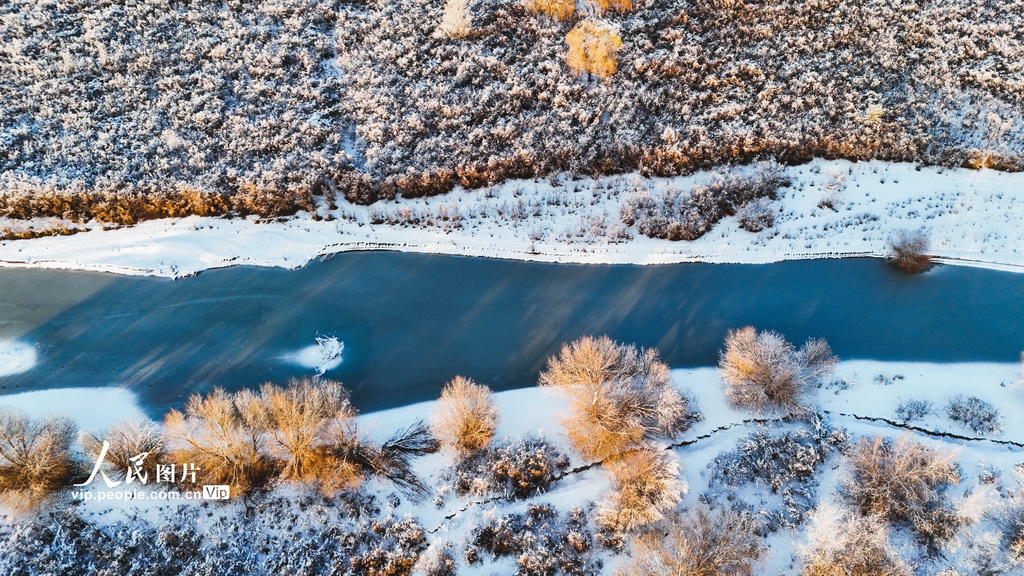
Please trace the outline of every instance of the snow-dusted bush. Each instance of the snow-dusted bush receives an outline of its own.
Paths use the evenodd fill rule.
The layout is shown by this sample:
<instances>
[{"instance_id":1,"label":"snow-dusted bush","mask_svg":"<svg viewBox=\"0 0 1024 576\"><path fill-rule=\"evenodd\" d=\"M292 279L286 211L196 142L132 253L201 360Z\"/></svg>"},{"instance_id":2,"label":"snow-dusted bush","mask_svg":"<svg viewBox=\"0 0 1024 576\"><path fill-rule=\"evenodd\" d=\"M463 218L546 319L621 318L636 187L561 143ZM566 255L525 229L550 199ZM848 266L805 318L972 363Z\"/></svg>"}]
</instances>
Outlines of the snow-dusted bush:
<instances>
[{"instance_id":1,"label":"snow-dusted bush","mask_svg":"<svg viewBox=\"0 0 1024 576\"><path fill-rule=\"evenodd\" d=\"M623 43L616 30L611 24L602 20L588 18L578 23L566 34L565 41L568 47L566 55L566 61L569 67L579 73L604 77L612 76L617 70L618 65L617 52L622 49Z\"/></svg>"},{"instance_id":2,"label":"snow-dusted bush","mask_svg":"<svg viewBox=\"0 0 1024 576\"><path fill-rule=\"evenodd\" d=\"M493 395L490 389L467 378L458 376L445 385L431 419L431 430L442 446L451 451L459 458L463 458L487 447L493 438L498 420L498 410L493 401Z\"/></svg>"},{"instance_id":3,"label":"snow-dusted bush","mask_svg":"<svg viewBox=\"0 0 1024 576\"><path fill-rule=\"evenodd\" d=\"M849 477L844 481L843 492L848 501L862 514L878 516L887 520L906 524L930 550L935 550L940 543L950 538L962 522L949 503L944 491L949 485L959 482L959 469L951 455L941 453L905 437L894 441L890 438L876 437L863 439L852 446L847 455Z\"/></svg>"},{"instance_id":4,"label":"snow-dusted bush","mask_svg":"<svg viewBox=\"0 0 1024 576\"><path fill-rule=\"evenodd\" d=\"M162 462L166 453L162 431L158 426L146 420L139 419L119 424L104 432L82 432L78 440L94 463L102 451L105 440L109 444L104 459L107 464L105 471L112 478L125 474L128 469L134 470L141 469L150 477L155 477L156 464ZM131 460L142 454L148 455L140 461Z\"/></svg>"},{"instance_id":5,"label":"snow-dusted bush","mask_svg":"<svg viewBox=\"0 0 1024 576\"><path fill-rule=\"evenodd\" d=\"M666 513L680 502L687 489L686 483L680 477L679 464L671 454L658 448L646 447L611 459L604 464L612 479L612 491L602 502L596 520L603 530L614 532L630 532L662 519Z\"/></svg>"},{"instance_id":6,"label":"snow-dusted bush","mask_svg":"<svg viewBox=\"0 0 1024 576\"><path fill-rule=\"evenodd\" d=\"M739 489L748 484L764 487L782 499L782 509L777 509L767 502L760 502L768 517L768 530L774 530L784 527L794 527L802 522L807 513L817 504L817 480L814 474L835 448L843 446L849 438L845 430L832 428L826 422L818 426L802 426L792 431L774 434L764 427L739 440L734 450L719 455L708 465L713 474L709 486L715 494L724 491L724 497L731 501L739 499Z\"/></svg>"},{"instance_id":7,"label":"snow-dusted bush","mask_svg":"<svg viewBox=\"0 0 1024 576\"><path fill-rule=\"evenodd\" d=\"M658 197L653 197L645 190L626 198L620 210L620 219L629 226L635 225L640 233L650 237L674 240L693 240L705 234L722 218L735 214L738 207L752 203L759 199L776 199L779 187L790 185L778 164L773 162L764 162L744 172L736 170L715 174L711 180L686 192L675 190L667 192Z\"/></svg>"},{"instance_id":8,"label":"snow-dusted bush","mask_svg":"<svg viewBox=\"0 0 1024 576\"><path fill-rule=\"evenodd\" d=\"M838 360L824 340L811 338L798 350L780 334L773 331L757 332L751 325L740 329L729 331L725 341L725 348L720 354L719 369L725 384L726 397L734 405L757 413L768 414L798 414L810 412L809 394L822 378L830 372Z\"/></svg>"},{"instance_id":9,"label":"snow-dusted bush","mask_svg":"<svg viewBox=\"0 0 1024 576\"><path fill-rule=\"evenodd\" d=\"M490 520L475 529L471 537L471 547L467 553L471 560L479 561L478 549L486 552L497 558L516 557L516 576L585 576L598 574L602 564L592 556L593 538L585 511L578 508L571 510L563 517L550 505L530 505L525 514L514 514Z\"/></svg>"},{"instance_id":10,"label":"snow-dusted bush","mask_svg":"<svg viewBox=\"0 0 1024 576\"><path fill-rule=\"evenodd\" d=\"M439 32L443 35L453 38L462 38L468 35L471 30L472 18L469 9L469 0L446 0L444 7L443 16L439 28Z\"/></svg>"},{"instance_id":11,"label":"snow-dusted bush","mask_svg":"<svg viewBox=\"0 0 1024 576\"><path fill-rule=\"evenodd\" d=\"M754 574L754 568L765 550L764 542L757 533L757 522L749 515L729 509L713 508L699 501L694 507L666 522L662 529L648 531L635 537L631 545L631 558L624 571L625 576L661 576L669 574L700 576L748 576Z\"/></svg>"},{"instance_id":12,"label":"snow-dusted bush","mask_svg":"<svg viewBox=\"0 0 1024 576\"><path fill-rule=\"evenodd\" d=\"M927 253L930 247L929 239L923 231L917 230L902 230L895 233L889 240L889 251L888 262L895 267L904 272L911 273L918 273L927 270L931 265L931 256Z\"/></svg>"},{"instance_id":13,"label":"snow-dusted bush","mask_svg":"<svg viewBox=\"0 0 1024 576\"><path fill-rule=\"evenodd\" d=\"M934 407L931 401L923 400L912 400L900 401L895 412L896 418L904 424L923 419L926 416L934 412Z\"/></svg>"},{"instance_id":14,"label":"snow-dusted bush","mask_svg":"<svg viewBox=\"0 0 1024 576\"><path fill-rule=\"evenodd\" d=\"M78 470L70 448L77 430L70 420L60 418L34 419L9 407L0 407L0 502L17 509L26 509L36 506L49 495L68 485Z\"/></svg>"},{"instance_id":15,"label":"snow-dusted bush","mask_svg":"<svg viewBox=\"0 0 1024 576\"><path fill-rule=\"evenodd\" d=\"M526 498L545 491L569 467L568 459L542 437L529 437L512 440L506 438L502 443L487 450L480 451L457 464L454 488L461 494L497 494L510 498Z\"/></svg>"},{"instance_id":16,"label":"snow-dusted bush","mask_svg":"<svg viewBox=\"0 0 1024 576\"><path fill-rule=\"evenodd\" d=\"M251 499L246 509L223 510L216 516L199 515L199 508L186 507L152 525L142 514L121 522L92 524L68 510L14 525L9 533L0 538L0 573L13 576L35 576L45 574L69 576L121 575L125 576L194 574L254 576L278 576L282 574L375 576L411 574L413 565L426 547L426 532L414 519L383 516L371 501L351 502L342 499L302 501L293 495L283 498L273 495Z\"/></svg>"},{"instance_id":17,"label":"snow-dusted bush","mask_svg":"<svg viewBox=\"0 0 1024 576\"><path fill-rule=\"evenodd\" d=\"M563 420L569 438L576 450L585 458L599 460L639 446L647 440L672 437L685 429L689 424L688 404L673 385L668 368L659 358L656 350L638 350L635 346L617 343L607 337L594 338L588 336L563 346L558 356L549 358L546 369L540 374L539 384L556 388L569 397L570 415Z\"/></svg>"},{"instance_id":18,"label":"snow-dusted bush","mask_svg":"<svg viewBox=\"0 0 1024 576\"><path fill-rule=\"evenodd\" d=\"M764 198L760 198L743 205L738 211L739 227L745 230L756 233L774 226L778 210L770 201Z\"/></svg>"},{"instance_id":19,"label":"snow-dusted bush","mask_svg":"<svg viewBox=\"0 0 1024 576\"><path fill-rule=\"evenodd\" d=\"M999 412L992 404L977 397L957 395L949 399L946 408L946 413L950 419L963 425L978 434L999 434L1002 428Z\"/></svg>"},{"instance_id":20,"label":"snow-dusted bush","mask_svg":"<svg viewBox=\"0 0 1024 576\"><path fill-rule=\"evenodd\" d=\"M437 194L458 184L471 185L569 170L578 174L625 172L664 175L771 156L792 163L816 156L934 162L949 165L1020 167L1024 124L1016 120L1022 105L1021 49L1014 34L1024 25L1024 16L1011 1L971 5L961 0L917 5L907 0L872 4L867 17L859 3L782 0L759 4L698 0L685 4L656 0L613 18L628 33L614 82L584 84L563 65L565 25L529 16L520 1L474 0L474 42L435 37L445 4L436 0L411 0L400 3L329 1L261 2L244 11L236 1L181 4L170 0L106 3L76 0L36 3L13 2L0 21L0 37L9 40L0 74L0 193L18 210L27 206L40 213L65 205L82 214L116 196L131 213L135 194L153 198L182 188L210 193L224 204L247 182L292 197L292 203L331 202L336 193L359 203L404 194ZM571 1L553 13L570 16ZM868 109L885 113L865 123Z\"/></svg>"},{"instance_id":21,"label":"snow-dusted bush","mask_svg":"<svg viewBox=\"0 0 1024 576\"><path fill-rule=\"evenodd\" d=\"M800 551L802 565L801 576L910 576L914 573L908 563L901 559L890 542L887 527L883 519L877 516L860 516L831 505L821 507L811 515L812 522L808 531L808 542Z\"/></svg>"}]
</instances>

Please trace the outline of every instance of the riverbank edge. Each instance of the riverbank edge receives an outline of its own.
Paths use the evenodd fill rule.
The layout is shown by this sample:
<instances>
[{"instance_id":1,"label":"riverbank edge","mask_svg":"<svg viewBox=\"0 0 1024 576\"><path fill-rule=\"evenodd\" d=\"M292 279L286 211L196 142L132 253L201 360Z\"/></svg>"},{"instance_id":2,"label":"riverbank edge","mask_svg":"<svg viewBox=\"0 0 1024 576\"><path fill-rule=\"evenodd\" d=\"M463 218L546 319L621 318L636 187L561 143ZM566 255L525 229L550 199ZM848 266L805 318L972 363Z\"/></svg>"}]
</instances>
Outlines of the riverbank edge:
<instances>
[{"instance_id":1,"label":"riverbank edge","mask_svg":"<svg viewBox=\"0 0 1024 576\"><path fill-rule=\"evenodd\" d=\"M524 181L506 182L487 189L366 206L342 205L326 212L267 222L252 218L188 217L149 221L130 227L108 230L96 229L73 235L0 242L0 267L75 270L173 278L191 277L203 271L240 265L299 269L312 261L350 252L383 251L477 257L533 262L614 265L659 265L689 263L762 264L794 260L887 257L887 240L900 230L918 230L931 235L929 252L937 263L1024 273L1024 233L1015 225L1024 215L1024 202L1012 191L1024 187L1024 174L986 170L944 169L878 161L857 163L820 159L784 170L792 185L779 191L776 226L760 233L745 231L736 216L726 217L700 239L677 242L648 238L619 222L619 209L627 197L639 193L656 195L692 187L716 175L712 172L659 180L633 174L592 180Z\"/></svg>"}]
</instances>

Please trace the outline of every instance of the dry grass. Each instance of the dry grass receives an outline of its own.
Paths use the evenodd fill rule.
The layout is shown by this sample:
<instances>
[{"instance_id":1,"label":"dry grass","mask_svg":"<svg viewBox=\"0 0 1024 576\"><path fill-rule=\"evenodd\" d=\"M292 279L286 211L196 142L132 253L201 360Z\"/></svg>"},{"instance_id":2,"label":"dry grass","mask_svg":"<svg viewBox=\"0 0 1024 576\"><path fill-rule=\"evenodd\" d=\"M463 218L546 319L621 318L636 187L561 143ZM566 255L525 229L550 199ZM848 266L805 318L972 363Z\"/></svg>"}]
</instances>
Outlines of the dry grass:
<instances>
[{"instance_id":1,"label":"dry grass","mask_svg":"<svg viewBox=\"0 0 1024 576\"><path fill-rule=\"evenodd\" d=\"M601 460L637 447L646 440L673 436L685 428L688 405L672 384L668 367L661 362L655 350L638 350L635 346L619 344L606 337L585 337L564 346L558 356L550 358L546 369L540 376L540 384L560 389L569 398L570 414L563 421L568 436L575 449L585 458Z\"/></svg>"},{"instance_id":2,"label":"dry grass","mask_svg":"<svg viewBox=\"0 0 1024 576\"><path fill-rule=\"evenodd\" d=\"M488 387L476 383L471 379L458 376L444 386L431 420L431 430L443 447L454 452L460 459L486 448L494 436L498 420L498 410L493 401L493 394Z\"/></svg>"},{"instance_id":3,"label":"dry grass","mask_svg":"<svg viewBox=\"0 0 1024 576\"><path fill-rule=\"evenodd\" d=\"M567 33L565 39L568 49L566 56L566 61L569 67L578 73L584 73L601 77L610 77L617 71L618 59L616 53L623 48L622 40L610 24L595 19L588 19L580 22Z\"/></svg>"},{"instance_id":4,"label":"dry grass","mask_svg":"<svg viewBox=\"0 0 1024 576\"><path fill-rule=\"evenodd\" d=\"M16 509L32 509L51 494L68 485L77 470L70 449L75 433L74 423L65 419L35 420L11 409L0 407L0 501Z\"/></svg>"},{"instance_id":5,"label":"dry grass","mask_svg":"<svg viewBox=\"0 0 1024 576\"><path fill-rule=\"evenodd\" d=\"M649 447L616 457L604 463L613 480L613 491L602 503L597 516L597 522L603 529L615 532L629 532L663 519L664 513L679 503L687 488L685 482L681 480L678 463L665 451Z\"/></svg>"},{"instance_id":6,"label":"dry grass","mask_svg":"<svg viewBox=\"0 0 1024 576\"><path fill-rule=\"evenodd\" d=\"M838 360L825 341L817 339L810 340L798 350L781 335L772 331L758 332L752 327L749 326L728 332L725 342L725 349L720 356L719 368L726 387L726 396L733 405L759 413L801 414L810 411L808 396L814 385L833 368Z\"/></svg>"},{"instance_id":7,"label":"dry grass","mask_svg":"<svg viewBox=\"0 0 1024 576\"><path fill-rule=\"evenodd\" d=\"M666 523L665 530L653 530L636 538L631 548L632 564L624 570L623 576L660 576L669 575L702 576L748 576L754 573L754 567L766 548L756 532L756 524L751 517L732 510L714 509L703 503L697 503L695 507Z\"/></svg>"},{"instance_id":8,"label":"dry grass","mask_svg":"<svg viewBox=\"0 0 1024 576\"><path fill-rule=\"evenodd\" d=\"M928 253L930 246L930 242L926 234L919 230L903 230L896 233L889 241L889 250L888 263L900 270L907 273L920 273L928 270L931 266L932 257Z\"/></svg>"}]
</instances>

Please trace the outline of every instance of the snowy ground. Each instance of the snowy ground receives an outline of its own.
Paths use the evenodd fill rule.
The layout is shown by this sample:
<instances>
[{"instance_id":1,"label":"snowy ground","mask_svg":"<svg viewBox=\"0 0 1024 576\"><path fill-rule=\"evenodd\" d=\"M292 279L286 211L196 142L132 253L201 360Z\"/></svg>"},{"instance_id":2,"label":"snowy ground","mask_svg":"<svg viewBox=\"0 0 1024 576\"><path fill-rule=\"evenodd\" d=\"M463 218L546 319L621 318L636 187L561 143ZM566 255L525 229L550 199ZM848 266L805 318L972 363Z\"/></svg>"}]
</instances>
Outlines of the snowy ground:
<instances>
[{"instance_id":1,"label":"snowy ground","mask_svg":"<svg viewBox=\"0 0 1024 576\"><path fill-rule=\"evenodd\" d=\"M565 177L536 181L511 181L486 189L462 191L427 199L407 199L364 207L342 203L336 210L321 210L322 221L305 214L282 222L259 223L245 219L191 218L154 221L119 230L95 230L71 236L0 242L0 265L92 270L173 277L189 275L211 268L239 265L300 267L313 258L339 252L362 250L393 250L558 262L655 264L698 261L709 262L756 263L798 259L885 255L887 240L900 229L923 229L931 237L931 251L945 263L1024 271L1024 201L1017 192L1024 184L1024 173L921 167L910 164L818 160L786 170L795 185L782 191L777 226L756 234L739 229L735 216L724 220L705 236L693 242L675 242L645 238L619 222L619 206L628 195L644 190L688 189L708 176L704 174L665 179L644 178L634 174L573 181ZM818 207L826 199L836 208Z\"/></svg>"},{"instance_id":2,"label":"snowy ground","mask_svg":"<svg viewBox=\"0 0 1024 576\"><path fill-rule=\"evenodd\" d=\"M816 402L832 426L847 429L854 441L859 437L912 435L914 439L941 450L953 452L962 470L961 481L948 492L962 514L978 519L967 526L948 544L946 558L924 558L906 534L896 531L893 542L905 557L918 563L918 573L932 573L953 565L970 569L980 552L973 542L975 531L998 529L987 517L1006 503L996 490L1016 491L1014 472L1024 446L1024 423L1013 416L1024 409L1024 392L1019 388L1020 366L1011 364L937 364L854 361L842 362L817 392ZM682 506L689 507L710 490L710 463L719 455L733 449L736 442L765 424L753 423L752 416L727 405L716 368L699 368L672 371L674 380L704 418L679 438L673 451L689 489ZM394 512L414 515L429 533L430 542L459 545L482 519L524 510L528 503L546 503L562 510L601 501L609 486L607 475L598 467L562 477L548 492L525 501L508 502L501 499L462 497L447 492L441 504L402 502ZM84 427L95 427L95 404L102 400L104 414L136 417L140 412L128 392L100 390L62 390L0 397L0 403L16 405L37 415L62 414L78 419ZM558 422L564 403L550 390L532 388L496 393L502 416L498 436L524 435L540 431L566 453L572 454ZM948 418L948 401L957 395L975 396L992 404L1000 414L1001 431L982 434ZM784 528L769 537L770 551L757 574L798 574L795 553L806 538L804 525L796 530ZM383 438L395 430L429 414L434 404L428 402L360 416L360 426L371 435ZM139 516L156 519L174 507L90 501L81 507L84 519L102 524ZM819 502L836 501L838 486L844 475L841 456L835 452L817 471ZM444 484L442 473L452 465L448 456L436 453L419 461L416 472L435 488ZM907 400L925 400L931 404L925 415L904 425L895 407ZM485 574L511 569L511 564L486 561L481 565L461 566L459 574ZM610 574L629 558L601 551L605 561L604 574ZM774 430L790 429L793 425L776 421L767 425ZM587 464L573 455L571 468ZM51 402L58 391L64 402ZM367 488L386 490L371 483Z\"/></svg>"}]
</instances>

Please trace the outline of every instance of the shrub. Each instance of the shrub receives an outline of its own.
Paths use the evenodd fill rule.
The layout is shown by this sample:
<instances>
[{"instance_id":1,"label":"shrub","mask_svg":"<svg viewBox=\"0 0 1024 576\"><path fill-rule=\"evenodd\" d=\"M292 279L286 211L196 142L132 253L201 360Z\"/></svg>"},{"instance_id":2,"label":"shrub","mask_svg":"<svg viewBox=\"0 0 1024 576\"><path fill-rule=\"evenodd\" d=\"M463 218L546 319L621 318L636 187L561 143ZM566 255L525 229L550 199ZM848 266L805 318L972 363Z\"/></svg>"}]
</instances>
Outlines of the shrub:
<instances>
[{"instance_id":1,"label":"shrub","mask_svg":"<svg viewBox=\"0 0 1024 576\"><path fill-rule=\"evenodd\" d=\"M206 484L226 484L232 486L232 494L243 494L267 481L272 471L270 460L266 457L263 412L258 396L247 390L233 395L220 388L216 388L206 396L194 395L189 398L183 413L173 409L165 418L165 430L172 457L177 461L195 464L203 478L196 477L196 482Z\"/></svg>"},{"instance_id":2,"label":"shrub","mask_svg":"<svg viewBox=\"0 0 1024 576\"><path fill-rule=\"evenodd\" d=\"M901 401L896 408L896 417L904 424L922 419L929 414L933 413L933 404L927 400L910 400L906 401Z\"/></svg>"},{"instance_id":3,"label":"shrub","mask_svg":"<svg viewBox=\"0 0 1024 576\"><path fill-rule=\"evenodd\" d=\"M622 13L631 11L633 8L632 0L591 0L594 5L602 13L616 12Z\"/></svg>"},{"instance_id":4,"label":"shrub","mask_svg":"<svg viewBox=\"0 0 1024 576\"><path fill-rule=\"evenodd\" d=\"M752 327L748 326L740 329L729 331L725 341L725 349L720 355L719 369L725 384L727 398L733 405L759 413L801 414L809 411L807 396L820 379L830 372L838 360L824 340L810 339L798 350L780 334L773 331L758 332Z\"/></svg>"},{"instance_id":5,"label":"shrub","mask_svg":"<svg viewBox=\"0 0 1024 576\"><path fill-rule=\"evenodd\" d=\"M570 510L563 519L554 508L544 504L528 506L526 514L514 514L488 521L474 530L471 537L470 557L477 556L476 549L480 549L498 558L516 557L516 576L553 576L559 574L570 576L581 576L599 573L600 563L592 559L593 537L587 526L587 517L584 511L578 508Z\"/></svg>"},{"instance_id":6,"label":"shrub","mask_svg":"<svg viewBox=\"0 0 1024 576\"><path fill-rule=\"evenodd\" d=\"M530 437L513 441L507 439L500 445L490 450L481 451L461 462L456 468L455 489L460 494L473 494L496 493L509 498L526 498L546 490L568 467L568 459L541 437Z\"/></svg>"},{"instance_id":7,"label":"shrub","mask_svg":"<svg viewBox=\"0 0 1024 576\"><path fill-rule=\"evenodd\" d=\"M69 420L56 418L37 420L8 408L0 407L0 498L15 508L32 508L48 496L69 484L77 468L69 450L75 434L74 424Z\"/></svg>"},{"instance_id":8,"label":"shrub","mask_svg":"<svg viewBox=\"0 0 1024 576\"><path fill-rule=\"evenodd\" d=\"M757 533L756 521L749 515L729 509L714 509L700 502L691 509L666 523L664 530L653 530L635 537L631 545L632 563L625 571L626 576L660 576L668 574L677 574L691 576L728 576L751 575L756 564L766 548Z\"/></svg>"},{"instance_id":9,"label":"shrub","mask_svg":"<svg viewBox=\"0 0 1024 576\"><path fill-rule=\"evenodd\" d=\"M388 440L379 446L359 441L353 442L339 450L345 462L350 462L360 474L373 475L389 481L414 498L420 499L430 491L412 471L412 460L425 454L436 452L439 448L439 444L430 434L427 425L421 421L417 421L398 431Z\"/></svg>"},{"instance_id":10,"label":"shrub","mask_svg":"<svg viewBox=\"0 0 1024 576\"><path fill-rule=\"evenodd\" d=\"M670 191L656 198L644 191L626 198L620 210L620 219L629 226L635 225L640 233L648 237L672 240L693 240L704 235L720 220L737 212L737 207L748 204L758 199L776 199L778 188L790 185L790 180L784 176L781 166L773 162L765 162L756 165L746 174L735 172L716 173L707 183L696 186L686 193L680 190Z\"/></svg>"},{"instance_id":11,"label":"shrub","mask_svg":"<svg viewBox=\"0 0 1024 576\"><path fill-rule=\"evenodd\" d=\"M605 499L598 512L597 521L602 528L614 532L629 532L662 519L665 512L679 503L686 490L686 483L680 480L678 462L664 451L653 448L645 448L615 457L604 464L612 476L613 486L611 494Z\"/></svg>"},{"instance_id":12,"label":"shrub","mask_svg":"<svg viewBox=\"0 0 1024 576\"><path fill-rule=\"evenodd\" d=\"M575 0L526 0L526 9L535 14L544 14L558 21L565 21L572 17L576 4Z\"/></svg>"},{"instance_id":13,"label":"shrub","mask_svg":"<svg viewBox=\"0 0 1024 576\"><path fill-rule=\"evenodd\" d=\"M462 38L468 35L471 29L472 19L469 9L469 4L468 0L447 0L444 6L442 21L439 27L439 32L444 35L453 38Z\"/></svg>"},{"instance_id":14,"label":"shrub","mask_svg":"<svg viewBox=\"0 0 1024 576\"><path fill-rule=\"evenodd\" d=\"M998 410L992 404L974 396L966 397L962 395L957 395L949 400L946 409L949 419L962 424L977 434L998 434L1001 430L1001 424Z\"/></svg>"},{"instance_id":15,"label":"shrub","mask_svg":"<svg viewBox=\"0 0 1024 576\"><path fill-rule=\"evenodd\" d=\"M452 451L461 458L474 453L487 447L494 435L498 419L498 410L493 401L493 396L490 389L469 379L458 376L445 385L431 420L431 430L442 446Z\"/></svg>"},{"instance_id":16,"label":"shrub","mask_svg":"<svg viewBox=\"0 0 1024 576\"><path fill-rule=\"evenodd\" d=\"M709 487L715 490L713 496L734 501L744 496L748 498L759 495L748 490L738 491L737 488L750 484L766 487L775 498L781 497L784 506L780 509L774 509L763 500L760 504L768 519L767 529L772 531L785 527L794 527L803 521L808 511L816 505L817 470L835 447L844 445L848 438L846 431L823 424L815 426L802 426L794 431L774 435L767 429L759 429L738 442L735 450L717 456L709 465L712 475Z\"/></svg>"},{"instance_id":17,"label":"shrub","mask_svg":"<svg viewBox=\"0 0 1024 576\"><path fill-rule=\"evenodd\" d=\"M876 516L860 516L847 513L835 507L823 507L813 512L808 544L800 552L802 563L801 576L858 576L862 575L909 576L913 573L908 565L896 553L889 541L887 528L883 520Z\"/></svg>"},{"instance_id":18,"label":"shrub","mask_svg":"<svg viewBox=\"0 0 1024 576\"><path fill-rule=\"evenodd\" d=\"M889 251L888 262L899 270L909 273L919 273L927 270L931 264L931 256L927 254L930 243L925 233L919 230L901 230L893 235L889 241Z\"/></svg>"},{"instance_id":19,"label":"shrub","mask_svg":"<svg viewBox=\"0 0 1024 576\"><path fill-rule=\"evenodd\" d=\"M286 388L267 383L261 388L259 398L251 398L251 405L243 408L256 411L257 428L266 432L267 453L277 461L284 479L315 483L328 495L358 484L360 474L354 463L346 457L352 446L357 443L355 423L356 410L351 406L348 391L337 382L315 379L292 380Z\"/></svg>"},{"instance_id":20,"label":"shrub","mask_svg":"<svg viewBox=\"0 0 1024 576\"><path fill-rule=\"evenodd\" d=\"M611 25L600 20L592 19L586 19L575 25L566 35L565 39L568 49L566 56L566 61L570 68L577 72L604 77L609 77L617 71L617 53L622 47L622 40Z\"/></svg>"},{"instance_id":21,"label":"shrub","mask_svg":"<svg viewBox=\"0 0 1024 576\"><path fill-rule=\"evenodd\" d=\"M81 435L79 440L88 455L95 461L101 453L104 441L108 442L108 449L105 456L108 470L123 476L129 468L133 470L138 466L151 478L155 478L156 465L162 461L165 454L164 440L160 428L153 423L143 420L135 420L120 424L103 433L86 432ZM141 462L133 462L132 459L142 454L148 454Z\"/></svg>"},{"instance_id":22,"label":"shrub","mask_svg":"<svg viewBox=\"0 0 1024 576\"><path fill-rule=\"evenodd\" d=\"M668 367L659 360L656 350L639 350L634 346L617 343L606 337L594 338L588 336L563 346L558 357L549 358L547 368L539 376L540 385L554 387L569 396L570 414L563 422L572 445L584 458L600 460L636 447L649 440L672 437L685 429L688 423L688 404L673 386Z\"/></svg>"},{"instance_id":23,"label":"shrub","mask_svg":"<svg viewBox=\"0 0 1024 576\"><path fill-rule=\"evenodd\" d=\"M894 441L889 438L876 437L861 440L852 447L848 455L850 474L842 486L845 495L861 514L875 515L890 521L906 523L922 541L932 549L940 542L951 537L960 521L951 508L943 492L947 486L959 481L959 472L950 455L940 453L906 437Z\"/></svg>"},{"instance_id":24,"label":"shrub","mask_svg":"<svg viewBox=\"0 0 1024 576\"><path fill-rule=\"evenodd\" d=\"M777 213L777 210L769 200L760 198L743 205L739 210L738 215L740 228L754 233L770 228L774 226Z\"/></svg>"}]
</instances>

